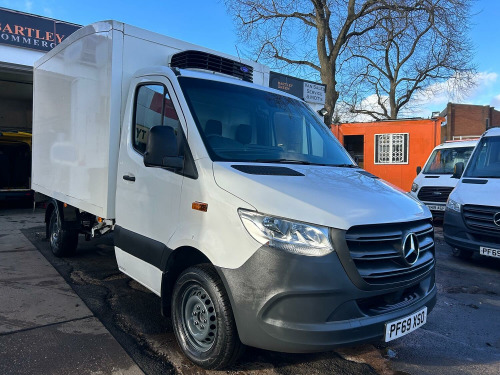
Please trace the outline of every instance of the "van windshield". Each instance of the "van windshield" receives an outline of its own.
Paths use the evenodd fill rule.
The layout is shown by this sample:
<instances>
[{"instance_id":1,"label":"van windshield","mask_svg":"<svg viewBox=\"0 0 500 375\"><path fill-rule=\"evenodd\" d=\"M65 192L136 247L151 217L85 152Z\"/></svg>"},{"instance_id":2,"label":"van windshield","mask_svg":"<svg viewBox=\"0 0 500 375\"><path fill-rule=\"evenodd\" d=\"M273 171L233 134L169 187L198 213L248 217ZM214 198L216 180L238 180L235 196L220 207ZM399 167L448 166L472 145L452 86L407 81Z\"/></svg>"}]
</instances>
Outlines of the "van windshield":
<instances>
[{"instance_id":1,"label":"van windshield","mask_svg":"<svg viewBox=\"0 0 500 375\"><path fill-rule=\"evenodd\" d=\"M500 178L500 136L498 137L483 137L477 146L470 162L465 171L464 176L468 177L489 178Z\"/></svg>"},{"instance_id":2,"label":"van windshield","mask_svg":"<svg viewBox=\"0 0 500 375\"><path fill-rule=\"evenodd\" d=\"M473 151L474 147L457 147L455 148L446 148L434 150L431 156L425 166L423 172L425 174L453 174L454 169L454 165L459 162L463 162L465 166Z\"/></svg>"},{"instance_id":3,"label":"van windshield","mask_svg":"<svg viewBox=\"0 0 500 375\"><path fill-rule=\"evenodd\" d=\"M215 81L185 77L178 78L185 97L202 138L212 160L217 161L240 161L262 163L293 163L344 166L355 166L345 150L327 128L314 114L310 108L301 101L284 96L252 88Z\"/></svg>"}]
</instances>

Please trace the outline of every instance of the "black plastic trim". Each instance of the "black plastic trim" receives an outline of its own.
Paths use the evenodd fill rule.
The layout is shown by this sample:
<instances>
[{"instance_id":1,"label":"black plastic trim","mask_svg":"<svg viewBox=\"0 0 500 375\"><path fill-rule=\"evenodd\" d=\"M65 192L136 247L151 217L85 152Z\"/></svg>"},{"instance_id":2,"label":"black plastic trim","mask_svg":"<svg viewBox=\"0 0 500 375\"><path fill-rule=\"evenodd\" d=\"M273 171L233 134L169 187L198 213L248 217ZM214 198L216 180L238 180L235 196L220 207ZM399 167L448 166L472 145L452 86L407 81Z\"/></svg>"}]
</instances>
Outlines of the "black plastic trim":
<instances>
[{"instance_id":1,"label":"black plastic trim","mask_svg":"<svg viewBox=\"0 0 500 375\"><path fill-rule=\"evenodd\" d=\"M164 244L160 242L121 227L117 225L115 228L114 241L115 245L125 252L146 262L161 270L165 270L168 259L173 250L169 248Z\"/></svg>"},{"instance_id":2,"label":"black plastic trim","mask_svg":"<svg viewBox=\"0 0 500 375\"><path fill-rule=\"evenodd\" d=\"M231 167L241 172L254 175L262 175L285 176L306 176L301 173L290 168L285 167L271 166L246 165L245 165L232 165Z\"/></svg>"},{"instance_id":3,"label":"black plastic trim","mask_svg":"<svg viewBox=\"0 0 500 375\"><path fill-rule=\"evenodd\" d=\"M485 184L489 181L488 180L472 179L463 179L462 181L463 183L478 184Z\"/></svg>"}]
</instances>

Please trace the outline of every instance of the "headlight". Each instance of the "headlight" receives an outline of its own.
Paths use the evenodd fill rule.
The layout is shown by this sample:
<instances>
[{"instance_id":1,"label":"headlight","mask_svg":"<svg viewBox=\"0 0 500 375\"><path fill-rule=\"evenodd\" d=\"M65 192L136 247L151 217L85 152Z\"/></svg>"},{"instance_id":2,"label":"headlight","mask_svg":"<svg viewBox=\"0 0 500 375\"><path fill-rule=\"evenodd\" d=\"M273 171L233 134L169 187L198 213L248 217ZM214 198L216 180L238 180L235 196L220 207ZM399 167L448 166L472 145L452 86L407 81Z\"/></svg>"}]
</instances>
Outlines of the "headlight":
<instances>
[{"instance_id":1,"label":"headlight","mask_svg":"<svg viewBox=\"0 0 500 375\"><path fill-rule=\"evenodd\" d=\"M418 184L414 183L413 182L411 189L412 192L416 192L417 191L419 187Z\"/></svg>"},{"instance_id":2,"label":"headlight","mask_svg":"<svg viewBox=\"0 0 500 375\"><path fill-rule=\"evenodd\" d=\"M448 199L446 206L448 208L455 211L460 213L461 211L461 204L457 202L452 199Z\"/></svg>"},{"instance_id":3,"label":"headlight","mask_svg":"<svg viewBox=\"0 0 500 375\"><path fill-rule=\"evenodd\" d=\"M243 224L251 236L260 243L278 249L297 254L309 256L322 256L334 251L328 237L328 228L298 222L250 211L239 209L238 212Z\"/></svg>"}]
</instances>

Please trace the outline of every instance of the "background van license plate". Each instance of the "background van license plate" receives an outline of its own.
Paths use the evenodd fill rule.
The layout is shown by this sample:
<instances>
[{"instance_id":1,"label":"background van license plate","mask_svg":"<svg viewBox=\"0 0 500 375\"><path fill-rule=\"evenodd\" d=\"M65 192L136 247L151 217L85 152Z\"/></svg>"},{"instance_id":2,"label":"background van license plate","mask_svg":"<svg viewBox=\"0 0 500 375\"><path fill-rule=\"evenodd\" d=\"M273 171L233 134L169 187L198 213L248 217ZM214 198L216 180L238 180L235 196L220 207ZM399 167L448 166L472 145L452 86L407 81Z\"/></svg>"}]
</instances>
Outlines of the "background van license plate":
<instances>
[{"instance_id":1,"label":"background van license plate","mask_svg":"<svg viewBox=\"0 0 500 375\"><path fill-rule=\"evenodd\" d=\"M438 205L427 205L427 206L430 210L439 211L445 211L445 206L443 205L444 206Z\"/></svg>"},{"instance_id":2,"label":"background van license plate","mask_svg":"<svg viewBox=\"0 0 500 375\"><path fill-rule=\"evenodd\" d=\"M385 342L387 342L403 336L415 330L420 327L426 323L427 313L427 307L426 307L410 315L400 319L392 322L386 323L385 334Z\"/></svg>"}]
</instances>

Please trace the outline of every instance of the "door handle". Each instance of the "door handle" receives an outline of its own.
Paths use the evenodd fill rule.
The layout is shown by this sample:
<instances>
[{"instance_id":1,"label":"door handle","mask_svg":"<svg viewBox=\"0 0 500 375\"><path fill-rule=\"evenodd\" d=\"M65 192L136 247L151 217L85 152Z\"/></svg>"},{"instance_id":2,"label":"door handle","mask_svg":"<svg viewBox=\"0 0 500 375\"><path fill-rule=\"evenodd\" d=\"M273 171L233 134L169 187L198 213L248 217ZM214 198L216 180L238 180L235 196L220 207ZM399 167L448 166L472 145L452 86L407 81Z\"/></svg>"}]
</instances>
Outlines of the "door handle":
<instances>
[{"instance_id":1,"label":"door handle","mask_svg":"<svg viewBox=\"0 0 500 375\"><path fill-rule=\"evenodd\" d=\"M124 180L134 182L135 180L135 176L131 175L124 175L123 178Z\"/></svg>"}]
</instances>

